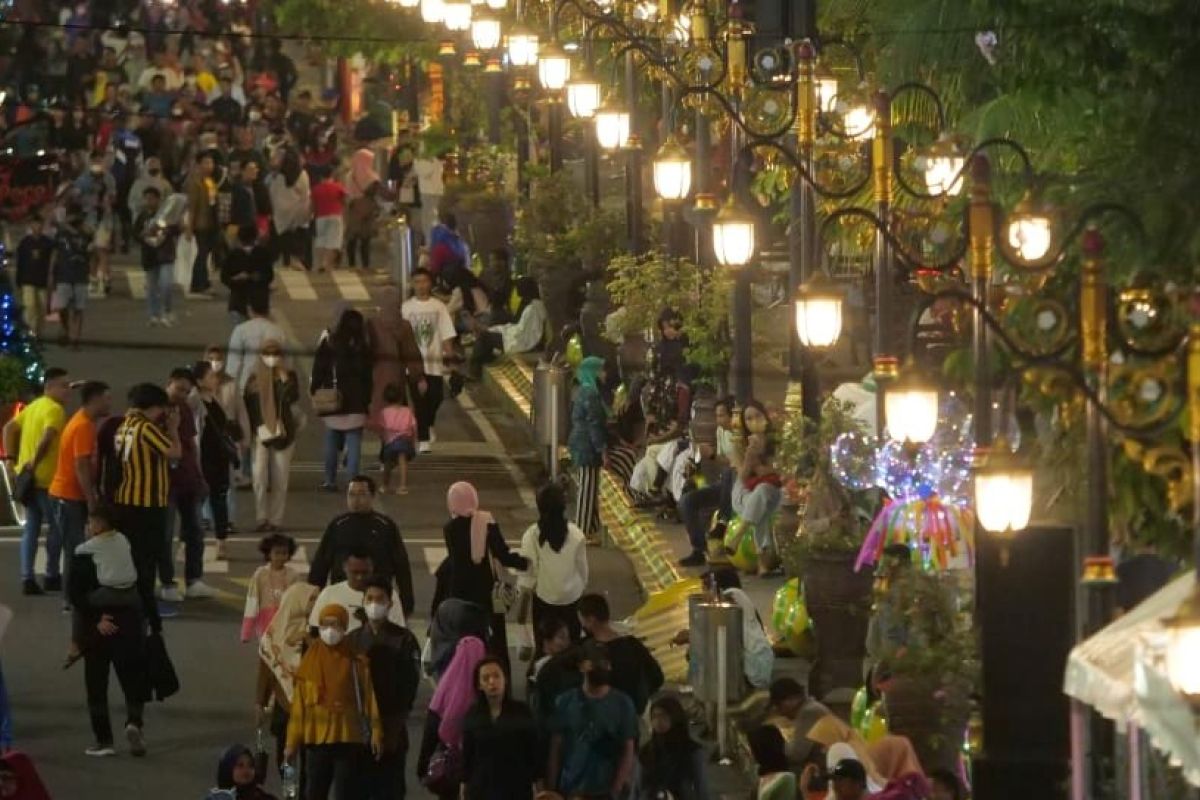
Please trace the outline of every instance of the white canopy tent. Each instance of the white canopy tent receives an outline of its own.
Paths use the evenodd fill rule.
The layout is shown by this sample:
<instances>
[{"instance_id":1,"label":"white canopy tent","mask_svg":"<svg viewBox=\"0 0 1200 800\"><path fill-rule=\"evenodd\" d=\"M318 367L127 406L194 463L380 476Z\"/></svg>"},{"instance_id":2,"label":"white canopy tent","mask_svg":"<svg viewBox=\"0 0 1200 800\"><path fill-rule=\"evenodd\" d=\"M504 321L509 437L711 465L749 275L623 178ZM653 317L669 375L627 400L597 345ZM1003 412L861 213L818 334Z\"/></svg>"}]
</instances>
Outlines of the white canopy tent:
<instances>
[{"instance_id":1,"label":"white canopy tent","mask_svg":"<svg viewBox=\"0 0 1200 800\"><path fill-rule=\"evenodd\" d=\"M1194 590L1196 579L1194 572L1188 571L1117 620L1074 648L1069 655L1063 689L1069 697L1094 708L1102 715L1114 721L1122 731L1130 724L1146 732L1154 746L1165 754L1173 765L1179 767L1189 783L1200 787L1200 736L1195 715L1190 705L1172 687L1166 676L1162 661L1168 635L1162 624Z\"/></svg>"}]
</instances>

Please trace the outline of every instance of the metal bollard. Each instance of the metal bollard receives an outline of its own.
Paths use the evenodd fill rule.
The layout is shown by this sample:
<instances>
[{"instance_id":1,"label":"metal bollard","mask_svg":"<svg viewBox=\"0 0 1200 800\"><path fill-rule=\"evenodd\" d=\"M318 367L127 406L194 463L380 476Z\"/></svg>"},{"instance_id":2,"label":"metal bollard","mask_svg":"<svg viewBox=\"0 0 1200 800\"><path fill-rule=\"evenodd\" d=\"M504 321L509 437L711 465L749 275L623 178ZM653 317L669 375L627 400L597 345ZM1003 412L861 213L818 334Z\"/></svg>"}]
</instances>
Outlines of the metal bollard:
<instances>
[{"instance_id":1,"label":"metal bollard","mask_svg":"<svg viewBox=\"0 0 1200 800\"><path fill-rule=\"evenodd\" d=\"M400 215L397 220L392 232L393 280L400 290L402 303L408 296L408 281L412 271L413 261L411 229L405 215Z\"/></svg>"}]
</instances>

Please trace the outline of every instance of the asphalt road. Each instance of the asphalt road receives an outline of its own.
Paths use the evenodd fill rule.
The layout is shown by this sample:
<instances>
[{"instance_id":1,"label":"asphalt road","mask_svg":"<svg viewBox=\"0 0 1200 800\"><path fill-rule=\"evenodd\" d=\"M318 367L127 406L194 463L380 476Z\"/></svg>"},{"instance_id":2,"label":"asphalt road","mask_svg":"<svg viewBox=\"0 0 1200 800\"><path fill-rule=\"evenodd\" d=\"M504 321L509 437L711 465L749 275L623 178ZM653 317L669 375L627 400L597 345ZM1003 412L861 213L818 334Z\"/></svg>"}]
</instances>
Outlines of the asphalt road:
<instances>
[{"instance_id":1,"label":"asphalt road","mask_svg":"<svg viewBox=\"0 0 1200 800\"><path fill-rule=\"evenodd\" d=\"M12 703L16 746L32 755L55 798L200 798L213 784L218 753L231 743L253 741L253 686L257 659L252 645L239 644L238 633L246 581L260 562L253 533L233 536L230 562L217 562L211 539L206 550L206 581L221 591L218 599L185 601L180 616L166 622L165 636L183 685L179 695L148 707L146 714L147 758L89 759L82 752L91 743L81 665L64 672L60 667L67 643L69 623L57 595L29 599L20 594L15 530L0 531L0 600L16 613L0 648L0 656ZM521 424L498 411L483 398L467 394L460 402L448 401L438 419L436 453L417 459L410 471L410 495L382 497L379 506L399 523L412 561L418 611L411 627L423 636L433 587L432 572L444 555L440 528L446 518L445 490L454 480L467 479L479 488L483 507L493 511L508 541L514 542L533 519L532 493L538 469ZM194 362L209 342L226 342L231 328L223 301L178 301L179 323L171 329L147 328L140 270L119 266L113 296L94 302L87 314L84 334L89 343L77 353L46 346L46 364L67 367L74 376L108 380L118 399L136 381L164 381L171 367ZM312 346L340 301L371 311L381 278L350 273L312 276L284 271L273 294L274 316L296 341ZM296 560L302 564L313 550L325 525L345 505L342 496L319 493L322 427L315 420L302 434L292 468L285 529L302 544ZM639 595L629 563L619 552L591 549L591 586L610 595L615 614L626 615L638 605ZM252 528L252 494L240 491L236 499L236 524L243 533ZM423 688L411 725L412 738L418 742L429 688ZM115 677L109 690L115 724L124 719ZM364 445L364 466L374 466L375 443ZM426 794L410 780L410 797ZM516 683L523 684L523 666Z\"/></svg>"}]
</instances>

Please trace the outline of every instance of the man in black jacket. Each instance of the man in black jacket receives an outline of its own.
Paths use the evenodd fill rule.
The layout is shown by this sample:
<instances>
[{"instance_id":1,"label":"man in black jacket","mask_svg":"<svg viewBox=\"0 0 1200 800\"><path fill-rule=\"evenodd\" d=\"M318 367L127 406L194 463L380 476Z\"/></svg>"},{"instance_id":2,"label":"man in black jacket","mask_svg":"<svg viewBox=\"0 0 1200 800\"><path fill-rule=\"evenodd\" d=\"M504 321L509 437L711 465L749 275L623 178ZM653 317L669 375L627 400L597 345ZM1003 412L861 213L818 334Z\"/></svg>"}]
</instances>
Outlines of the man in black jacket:
<instances>
[{"instance_id":1,"label":"man in black jacket","mask_svg":"<svg viewBox=\"0 0 1200 800\"><path fill-rule=\"evenodd\" d=\"M397 800L405 796L404 769L408 747L407 717L414 704L420 680L420 646L412 632L388 620L392 593L390 580L374 576L365 588L363 610L367 618L365 623L349 635L352 648L367 656L383 729L383 747L380 757L366 765L368 790L364 800Z\"/></svg>"},{"instance_id":2,"label":"man in black jacket","mask_svg":"<svg viewBox=\"0 0 1200 800\"><path fill-rule=\"evenodd\" d=\"M370 553L374 571L373 577L387 578L395 582L406 620L414 611L414 596L410 562L398 526L389 518L373 509L376 487L370 476L358 475L351 479L347 491L348 512L338 516L328 525L311 563L308 582L319 587L346 580L341 568L346 554L359 548Z\"/></svg>"}]
</instances>

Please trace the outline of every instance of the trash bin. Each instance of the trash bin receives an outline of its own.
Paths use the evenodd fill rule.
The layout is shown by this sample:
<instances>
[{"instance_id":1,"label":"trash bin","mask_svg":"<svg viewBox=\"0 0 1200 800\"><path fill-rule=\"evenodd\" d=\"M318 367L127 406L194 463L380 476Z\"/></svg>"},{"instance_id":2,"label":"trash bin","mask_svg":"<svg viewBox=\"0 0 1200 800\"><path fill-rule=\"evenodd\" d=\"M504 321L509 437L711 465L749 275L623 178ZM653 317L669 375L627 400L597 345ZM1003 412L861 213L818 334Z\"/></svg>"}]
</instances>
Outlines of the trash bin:
<instances>
[{"instance_id":1,"label":"trash bin","mask_svg":"<svg viewBox=\"0 0 1200 800\"><path fill-rule=\"evenodd\" d=\"M730 704L740 701L744 695L743 634L742 610L736 603L714 598L708 594L694 594L689 597L689 682L694 690L696 698L707 704L719 703L723 677L725 703ZM721 674L721 658L724 653L724 675Z\"/></svg>"},{"instance_id":2,"label":"trash bin","mask_svg":"<svg viewBox=\"0 0 1200 800\"><path fill-rule=\"evenodd\" d=\"M536 443L549 451L549 465L552 477L557 477L558 447L567 441L570 421L570 388L571 370L564 365L548 362L540 362L535 369L533 377L533 401L531 405L531 422Z\"/></svg>"}]
</instances>

